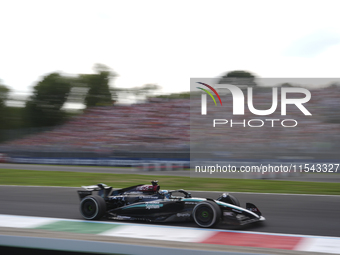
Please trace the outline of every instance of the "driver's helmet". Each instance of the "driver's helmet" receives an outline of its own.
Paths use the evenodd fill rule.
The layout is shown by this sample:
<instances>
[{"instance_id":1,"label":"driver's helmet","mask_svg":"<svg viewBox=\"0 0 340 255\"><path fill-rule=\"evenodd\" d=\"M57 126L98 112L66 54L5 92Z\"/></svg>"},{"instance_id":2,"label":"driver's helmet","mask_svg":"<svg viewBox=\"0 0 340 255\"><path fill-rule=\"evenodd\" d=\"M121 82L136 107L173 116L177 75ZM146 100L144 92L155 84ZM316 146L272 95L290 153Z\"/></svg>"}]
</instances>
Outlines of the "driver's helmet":
<instances>
[{"instance_id":1,"label":"driver's helmet","mask_svg":"<svg viewBox=\"0 0 340 255\"><path fill-rule=\"evenodd\" d=\"M162 190L158 192L160 193L160 194L164 196L164 198L165 198L169 199L170 197L170 192L169 194L168 190Z\"/></svg>"}]
</instances>

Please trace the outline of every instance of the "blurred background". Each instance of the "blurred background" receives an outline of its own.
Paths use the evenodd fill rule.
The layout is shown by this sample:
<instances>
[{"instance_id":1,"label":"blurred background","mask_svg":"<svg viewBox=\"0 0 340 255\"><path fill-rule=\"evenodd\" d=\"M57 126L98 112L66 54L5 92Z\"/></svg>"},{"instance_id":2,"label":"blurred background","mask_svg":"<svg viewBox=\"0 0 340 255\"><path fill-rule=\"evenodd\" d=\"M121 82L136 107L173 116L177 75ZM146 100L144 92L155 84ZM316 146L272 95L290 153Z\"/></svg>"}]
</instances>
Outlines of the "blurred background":
<instances>
[{"instance_id":1,"label":"blurred background","mask_svg":"<svg viewBox=\"0 0 340 255\"><path fill-rule=\"evenodd\" d=\"M160 86L153 84L146 84L140 87L124 88L113 87L108 84L115 78L115 73L101 63L94 66L95 74L81 74L71 77L56 73L47 74L34 86L32 95L21 101L17 96L9 97L9 88L2 85L1 112L1 139L0 150L10 156L49 157L109 157L113 156L158 158L167 157L172 153L174 158L179 157L187 159L189 150L189 108L190 92L186 92L163 95L159 94ZM13 106L17 101L21 102L25 107Z\"/></svg>"},{"instance_id":2,"label":"blurred background","mask_svg":"<svg viewBox=\"0 0 340 255\"><path fill-rule=\"evenodd\" d=\"M340 93L339 79L268 79L256 77L253 73L242 70L226 72L225 75L214 79L217 83L236 84L246 76L254 91L253 99L256 109L269 109L272 102L272 88L291 87L306 87L312 92L311 100L304 105L313 115L306 116L296 107L289 104L286 116L280 116L280 92L277 111L268 116L255 116L246 108L245 116L232 116L232 99L230 94L221 96L226 107L216 107L210 99L208 101L209 115L202 117L200 113L200 92L186 92L167 94L162 94L159 85L151 84L130 88L121 88L109 85L116 75L110 68L102 64L96 64L94 68L95 74L81 74L66 76L60 73L51 73L46 75L34 86L32 95L21 102L25 107L16 106L12 103L20 100L14 96L10 97L8 86L1 85L1 137L0 152L13 158L13 162L19 162L25 158L64 158L64 164L68 158L86 158L153 159L182 160L188 163L191 151L192 161L196 157L201 159L200 153L212 153L209 157L213 158L220 157L225 160L241 159L300 160L336 160L340 152L340 115L338 111L340 104L338 97ZM284 128L278 121L273 128L269 122L260 128L243 127L239 125L233 128L222 125L212 128L213 119L222 117L227 119L240 122L244 119L295 119L299 124L293 128ZM289 98L302 96L292 92ZM97 164L106 165L105 161Z\"/></svg>"}]
</instances>

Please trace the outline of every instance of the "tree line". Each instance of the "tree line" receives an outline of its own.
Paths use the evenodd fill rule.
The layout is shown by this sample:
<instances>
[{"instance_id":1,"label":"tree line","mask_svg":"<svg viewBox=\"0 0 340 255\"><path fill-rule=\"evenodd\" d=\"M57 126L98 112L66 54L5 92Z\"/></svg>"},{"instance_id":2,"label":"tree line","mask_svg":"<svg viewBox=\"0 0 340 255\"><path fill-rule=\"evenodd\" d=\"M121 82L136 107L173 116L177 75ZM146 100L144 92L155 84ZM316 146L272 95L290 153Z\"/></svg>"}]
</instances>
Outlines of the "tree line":
<instances>
[{"instance_id":1,"label":"tree line","mask_svg":"<svg viewBox=\"0 0 340 255\"><path fill-rule=\"evenodd\" d=\"M58 125L62 124L70 115L63 107L66 101L76 103L84 103L86 107L110 105L114 104L116 100L115 91L109 85L111 81L116 75L111 69L98 63L94 68L95 74L80 74L75 77L66 76L56 72L45 75L33 88L33 92L26 101L24 108L12 107L6 107L6 101L8 100L10 89L0 81L0 141L6 140L5 130L46 127Z\"/></svg>"}]
</instances>

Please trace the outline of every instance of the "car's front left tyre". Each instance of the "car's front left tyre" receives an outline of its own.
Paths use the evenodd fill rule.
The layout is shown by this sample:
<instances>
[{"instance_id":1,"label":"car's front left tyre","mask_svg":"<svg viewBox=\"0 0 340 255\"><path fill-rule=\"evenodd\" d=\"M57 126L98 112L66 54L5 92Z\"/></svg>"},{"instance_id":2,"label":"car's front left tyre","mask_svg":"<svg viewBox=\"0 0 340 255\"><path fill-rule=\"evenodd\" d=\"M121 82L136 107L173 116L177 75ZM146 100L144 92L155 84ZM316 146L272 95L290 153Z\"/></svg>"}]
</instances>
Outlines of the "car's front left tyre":
<instances>
[{"instance_id":1,"label":"car's front left tyre","mask_svg":"<svg viewBox=\"0 0 340 255\"><path fill-rule=\"evenodd\" d=\"M83 217L88 220L97 220L103 217L106 212L106 204L103 198L99 196L95 195L91 196L88 196L83 199L80 204L80 211Z\"/></svg>"},{"instance_id":2,"label":"car's front left tyre","mask_svg":"<svg viewBox=\"0 0 340 255\"><path fill-rule=\"evenodd\" d=\"M205 201L198 204L194 207L192 215L196 224L201 227L207 228L215 226L220 220L221 218L221 210L217 204L211 201Z\"/></svg>"}]
</instances>

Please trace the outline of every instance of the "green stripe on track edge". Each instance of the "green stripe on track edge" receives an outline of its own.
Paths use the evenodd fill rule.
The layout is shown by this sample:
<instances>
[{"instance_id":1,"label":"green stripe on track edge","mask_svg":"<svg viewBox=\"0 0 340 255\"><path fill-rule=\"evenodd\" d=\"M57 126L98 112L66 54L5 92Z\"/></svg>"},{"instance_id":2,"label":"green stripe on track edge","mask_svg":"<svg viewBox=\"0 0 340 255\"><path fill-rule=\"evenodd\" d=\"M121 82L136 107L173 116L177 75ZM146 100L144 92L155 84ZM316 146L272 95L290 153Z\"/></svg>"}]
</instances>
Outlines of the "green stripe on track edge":
<instances>
[{"instance_id":1,"label":"green stripe on track edge","mask_svg":"<svg viewBox=\"0 0 340 255\"><path fill-rule=\"evenodd\" d=\"M105 231L120 227L120 225L106 224L91 222L78 222L63 221L59 221L48 224L39 226L34 228L37 229L55 231L70 232L74 233L93 234L99 234Z\"/></svg>"}]
</instances>

